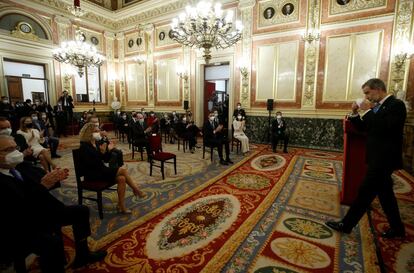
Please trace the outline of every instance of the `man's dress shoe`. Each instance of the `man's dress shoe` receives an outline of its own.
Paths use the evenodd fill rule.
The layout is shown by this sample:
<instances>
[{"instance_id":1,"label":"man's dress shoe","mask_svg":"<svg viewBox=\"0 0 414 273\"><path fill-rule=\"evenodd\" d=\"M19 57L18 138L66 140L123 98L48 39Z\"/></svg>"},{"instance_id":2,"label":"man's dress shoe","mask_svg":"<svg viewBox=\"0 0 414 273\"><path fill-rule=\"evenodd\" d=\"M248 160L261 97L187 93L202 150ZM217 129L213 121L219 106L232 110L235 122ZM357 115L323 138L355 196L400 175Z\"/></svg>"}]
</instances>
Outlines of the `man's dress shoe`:
<instances>
[{"instance_id":1,"label":"man's dress shoe","mask_svg":"<svg viewBox=\"0 0 414 273\"><path fill-rule=\"evenodd\" d=\"M330 221L329 221L325 223L325 224L332 229L342 233L346 233L347 234L351 233L351 230L347 229L345 229L343 222L339 221L340 222Z\"/></svg>"},{"instance_id":2,"label":"man's dress shoe","mask_svg":"<svg viewBox=\"0 0 414 273\"><path fill-rule=\"evenodd\" d=\"M404 238L405 236L405 232L403 231L397 231L393 229L389 229L381 233L381 237L388 239L397 238Z\"/></svg>"},{"instance_id":3,"label":"man's dress shoe","mask_svg":"<svg viewBox=\"0 0 414 273\"><path fill-rule=\"evenodd\" d=\"M88 264L94 263L102 260L106 257L107 253L107 251L105 250L99 250L94 252L90 252L86 255L87 256L81 257L76 256L73 264L72 267L76 269L84 266Z\"/></svg>"}]
</instances>

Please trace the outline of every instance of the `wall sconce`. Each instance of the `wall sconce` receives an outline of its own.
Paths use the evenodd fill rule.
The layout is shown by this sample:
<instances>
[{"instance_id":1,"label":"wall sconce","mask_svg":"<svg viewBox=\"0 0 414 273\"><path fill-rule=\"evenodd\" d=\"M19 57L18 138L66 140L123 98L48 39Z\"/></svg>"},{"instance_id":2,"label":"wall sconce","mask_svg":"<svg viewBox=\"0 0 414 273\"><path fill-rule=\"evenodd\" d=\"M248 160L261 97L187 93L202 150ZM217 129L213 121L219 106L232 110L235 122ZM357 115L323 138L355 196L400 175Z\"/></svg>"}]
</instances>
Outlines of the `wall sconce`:
<instances>
[{"instance_id":1,"label":"wall sconce","mask_svg":"<svg viewBox=\"0 0 414 273\"><path fill-rule=\"evenodd\" d=\"M133 60L136 62L140 65L145 62L146 62L147 58L145 55L139 55L134 57L133 56Z\"/></svg>"},{"instance_id":2,"label":"wall sconce","mask_svg":"<svg viewBox=\"0 0 414 273\"><path fill-rule=\"evenodd\" d=\"M185 81L188 81L188 77L189 77L187 72L184 67L185 66L179 65L181 66L178 66L176 70L177 76L178 76Z\"/></svg>"},{"instance_id":3,"label":"wall sconce","mask_svg":"<svg viewBox=\"0 0 414 273\"><path fill-rule=\"evenodd\" d=\"M410 45L408 42L404 42L398 47L399 49L395 52L399 52L394 56L394 63L397 71L401 71L404 67L407 61L412 58L414 57L414 45Z\"/></svg>"},{"instance_id":4,"label":"wall sconce","mask_svg":"<svg viewBox=\"0 0 414 273\"><path fill-rule=\"evenodd\" d=\"M320 38L320 32L314 28L309 28L308 30L303 32L302 36L302 40L306 42L311 43L314 41L318 41Z\"/></svg>"},{"instance_id":5,"label":"wall sconce","mask_svg":"<svg viewBox=\"0 0 414 273\"><path fill-rule=\"evenodd\" d=\"M243 59L245 58L241 59L237 65L242 76L242 80L245 81L248 79L249 72L248 70L248 66L245 59Z\"/></svg>"}]
</instances>

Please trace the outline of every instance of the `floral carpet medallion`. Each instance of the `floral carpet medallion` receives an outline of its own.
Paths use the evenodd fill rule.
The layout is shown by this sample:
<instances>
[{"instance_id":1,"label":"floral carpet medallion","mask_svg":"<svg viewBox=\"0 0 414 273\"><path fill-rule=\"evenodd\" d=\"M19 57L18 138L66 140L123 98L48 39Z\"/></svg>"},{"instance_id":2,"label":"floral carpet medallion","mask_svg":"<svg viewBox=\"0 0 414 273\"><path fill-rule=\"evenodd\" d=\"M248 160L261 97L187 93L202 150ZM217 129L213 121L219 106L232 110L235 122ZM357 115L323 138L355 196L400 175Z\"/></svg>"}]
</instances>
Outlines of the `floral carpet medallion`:
<instances>
[{"instance_id":1,"label":"floral carpet medallion","mask_svg":"<svg viewBox=\"0 0 414 273\"><path fill-rule=\"evenodd\" d=\"M227 178L227 182L237 188L242 189L260 190L268 187L272 184L271 183L270 179L267 178L259 175L251 174L234 174L236 175L232 175Z\"/></svg>"},{"instance_id":2,"label":"floral carpet medallion","mask_svg":"<svg viewBox=\"0 0 414 273\"><path fill-rule=\"evenodd\" d=\"M188 204L178 209L159 223L149 235L147 239L146 251L149 258L158 260L169 259L177 256L181 256L204 246L218 237L221 233L226 231L233 223L240 211L240 202L234 196L222 194L199 199Z\"/></svg>"},{"instance_id":3,"label":"floral carpet medallion","mask_svg":"<svg viewBox=\"0 0 414 273\"><path fill-rule=\"evenodd\" d=\"M335 155L331 154L331 153L316 151L310 151L312 152L307 152L306 155L319 158L324 158L331 159L335 158Z\"/></svg>"},{"instance_id":4,"label":"floral carpet medallion","mask_svg":"<svg viewBox=\"0 0 414 273\"><path fill-rule=\"evenodd\" d=\"M308 219L300 218L288 218L283 221L283 223L289 230L301 235L312 238L320 239L324 239L332 237L333 233L329 228L322 224Z\"/></svg>"},{"instance_id":5,"label":"floral carpet medallion","mask_svg":"<svg viewBox=\"0 0 414 273\"><path fill-rule=\"evenodd\" d=\"M270 245L271 250L280 258L292 264L306 268L317 269L325 268L331 265L331 260L329 256L323 248L311 243L299 239L287 237L280 237L273 240Z\"/></svg>"},{"instance_id":6,"label":"floral carpet medallion","mask_svg":"<svg viewBox=\"0 0 414 273\"><path fill-rule=\"evenodd\" d=\"M266 154L268 155L263 155L259 156L251 162L251 166L255 169L261 171L273 171L282 168L286 163L286 159L283 157L279 155L273 154Z\"/></svg>"}]
</instances>

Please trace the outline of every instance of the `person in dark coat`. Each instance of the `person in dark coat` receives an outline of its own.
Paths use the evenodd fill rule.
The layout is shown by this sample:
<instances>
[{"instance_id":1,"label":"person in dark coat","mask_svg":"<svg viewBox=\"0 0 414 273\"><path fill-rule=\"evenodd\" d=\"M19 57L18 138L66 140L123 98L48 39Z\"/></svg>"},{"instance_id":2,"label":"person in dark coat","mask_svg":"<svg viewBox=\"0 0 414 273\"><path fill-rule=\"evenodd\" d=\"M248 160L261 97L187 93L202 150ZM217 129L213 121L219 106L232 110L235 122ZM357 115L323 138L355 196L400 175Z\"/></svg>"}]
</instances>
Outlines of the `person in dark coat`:
<instances>
[{"instance_id":1,"label":"person in dark coat","mask_svg":"<svg viewBox=\"0 0 414 273\"><path fill-rule=\"evenodd\" d=\"M223 125L215 121L216 119L214 112L210 112L208 120L204 123L203 127L203 131L204 141L207 146L217 147L220 160L220 164L224 165L233 164L229 156L230 152L229 145L229 141L223 132ZM225 147L226 159L224 161L223 155L223 146Z\"/></svg>"},{"instance_id":2,"label":"person in dark coat","mask_svg":"<svg viewBox=\"0 0 414 273\"><path fill-rule=\"evenodd\" d=\"M276 111L276 117L277 118L272 121L271 134L271 138L272 148L273 152L276 152L276 150L279 140L283 140L284 141L284 145L283 152L286 153L288 152L287 149L288 144L289 140L289 135L286 131L287 125L285 120L283 119L282 114L279 110L277 113Z\"/></svg>"},{"instance_id":3,"label":"person in dark coat","mask_svg":"<svg viewBox=\"0 0 414 273\"><path fill-rule=\"evenodd\" d=\"M24 258L30 253L36 253L39 257L40 267L43 273L64 273L65 260L63 239L61 232L61 226L72 225L74 234L76 255L73 267L77 268L103 259L106 255L106 251L89 252L87 238L91 233L89 221L89 211L87 207L82 205L66 206L47 191L58 182L68 177L68 170L58 169L46 174L42 169L23 162L23 154L16 150L16 144L11 136L0 135L0 177L2 189L0 193L0 214L3 220L0 226L0 263L9 264L18 259Z\"/></svg>"},{"instance_id":4,"label":"person in dark coat","mask_svg":"<svg viewBox=\"0 0 414 273\"><path fill-rule=\"evenodd\" d=\"M107 181L116 183L118 186L118 208L121 213L130 214L131 210L125 208L125 195L126 185L131 187L135 196L141 197L145 197L145 195L138 187L129 175L127 169L120 167L106 167L103 162L105 160L103 156L105 155L107 150L111 150L113 147L113 143L101 144L98 148L96 143L102 139L99 129L94 123L86 123L80 131L80 157L81 161L79 165L82 166L85 179L94 181Z\"/></svg>"},{"instance_id":5,"label":"person in dark coat","mask_svg":"<svg viewBox=\"0 0 414 273\"><path fill-rule=\"evenodd\" d=\"M404 102L396 98L392 95L388 95L383 81L374 77L362 85L362 89L366 99L359 105L353 102L352 109L352 113L348 119L360 130L367 132L366 149L366 155L367 171L364 179L359 189L358 194L348 211L341 221L337 222L333 221L326 222L326 225L335 230L345 233L350 233L365 213L373 200L378 196L380 203L389 223L390 227L381 233L383 238L405 237L405 231L404 225L401 219L397 202L393 189L393 181L391 176L394 170L402 169L402 158L403 130L406 117L406 108ZM359 114L357 110L361 110L364 112Z\"/></svg>"}]
</instances>

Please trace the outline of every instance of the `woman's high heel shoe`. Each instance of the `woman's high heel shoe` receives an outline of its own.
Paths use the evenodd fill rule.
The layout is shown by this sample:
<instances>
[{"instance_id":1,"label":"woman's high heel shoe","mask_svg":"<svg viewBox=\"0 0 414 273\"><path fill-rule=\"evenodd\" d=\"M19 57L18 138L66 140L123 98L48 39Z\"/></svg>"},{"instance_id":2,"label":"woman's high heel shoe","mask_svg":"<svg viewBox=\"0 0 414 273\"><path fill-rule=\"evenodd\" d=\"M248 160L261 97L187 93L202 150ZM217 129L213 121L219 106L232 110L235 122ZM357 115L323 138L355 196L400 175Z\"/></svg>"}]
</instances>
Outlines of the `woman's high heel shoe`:
<instances>
[{"instance_id":1,"label":"woman's high heel shoe","mask_svg":"<svg viewBox=\"0 0 414 273\"><path fill-rule=\"evenodd\" d=\"M127 208L122 209L118 207L118 212L122 214L132 214L132 211L129 209L125 209Z\"/></svg>"},{"instance_id":2,"label":"woman's high heel shoe","mask_svg":"<svg viewBox=\"0 0 414 273\"><path fill-rule=\"evenodd\" d=\"M146 197L146 194L142 191L138 189L133 191L135 196L137 197L144 198Z\"/></svg>"}]
</instances>

